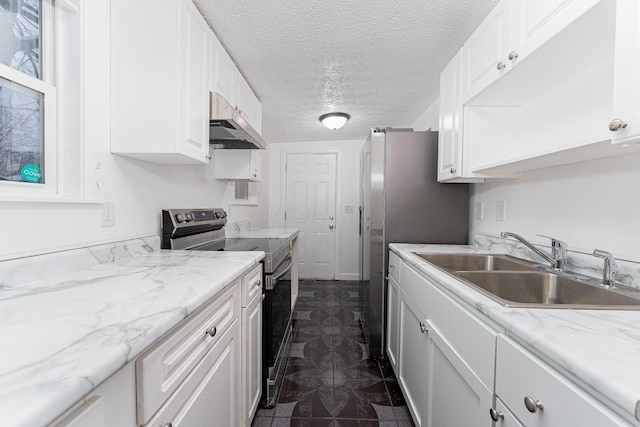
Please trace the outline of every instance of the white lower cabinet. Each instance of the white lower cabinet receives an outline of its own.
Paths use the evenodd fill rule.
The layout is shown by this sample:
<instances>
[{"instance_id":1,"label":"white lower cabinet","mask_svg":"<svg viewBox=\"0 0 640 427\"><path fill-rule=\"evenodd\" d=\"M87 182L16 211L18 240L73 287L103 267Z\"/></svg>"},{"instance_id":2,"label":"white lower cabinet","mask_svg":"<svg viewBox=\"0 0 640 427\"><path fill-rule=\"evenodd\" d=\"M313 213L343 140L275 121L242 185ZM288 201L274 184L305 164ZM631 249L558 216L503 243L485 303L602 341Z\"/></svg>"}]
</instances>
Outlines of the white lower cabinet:
<instances>
[{"instance_id":1,"label":"white lower cabinet","mask_svg":"<svg viewBox=\"0 0 640 427\"><path fill-rule=\"evenodd\" d=\"M236 321L209 351L188 377L164 404L145 426L197 427L208 426L224 427L240 425L239 400L239 345L240 337L239 322Z\"/></svg>"},{"instance_id":2,"label":"white lower cabinet","mask_svg":"<svg viewBox=\"0 0 640 427\"><path fill-rule=\"evenodd\" d=\"M429 338L430 380L429 399L427 407L429 408L429 426L482 426L491 427L492 422L487 413L492 403L493 393L478 377L456 351L437 330L433 325L427 323Z\"/></svg>"},{"instance_id":3,"label":"white lower cabinet","mask_svg":"<svg viewBox=\"0 0 640 427\"><path fill-rule=\"evenodd\" d=\"M495 392L510 411L527 427L565 426L595 426L602 427L630 425L558 373L518 344L508 338L500 336L497 345L497 359ZM497 425L502 426L500 421Z\"/></svg>"},{"instance_id":4,"label":"white lower cabinet","mask_svg":"<svg viewBox=\"0 0 640 427\"><path fill-rule=\"evenodd\" d=\"M396 372L399 351L400 303L401 298L399 285L393 278L392 276L389 276L388 286L387 303L388 315L386 349L388 358L392 367Z\"/></svg>"},{"instance_id":5,"label":"white lower cabinet","mask_svg":"<svg viewBox=\"0 0 640 427\"><path fill-rule=\"evenodd\" d=\"M242 342L242 390L241 415L245 426L250 426L260 401L262 389L262 341L263 313L262 270L263 266L259 265L243 278L242 315L242 331L243 335Z\"/></svg>"},{"instance_id":6,"label":"white lower cabinet","mask_svg":"<svg viewBox=\"0 0 640 427\"><path fill-rule=\"evenodd\" d=\"M403 294L400 304L399 347L399 356L396 371L395 371L406 401L416 426L427 426L428 397L429 383L429 338L426 332L426 319L409 301Z\"/></svg>"}]
</instances>

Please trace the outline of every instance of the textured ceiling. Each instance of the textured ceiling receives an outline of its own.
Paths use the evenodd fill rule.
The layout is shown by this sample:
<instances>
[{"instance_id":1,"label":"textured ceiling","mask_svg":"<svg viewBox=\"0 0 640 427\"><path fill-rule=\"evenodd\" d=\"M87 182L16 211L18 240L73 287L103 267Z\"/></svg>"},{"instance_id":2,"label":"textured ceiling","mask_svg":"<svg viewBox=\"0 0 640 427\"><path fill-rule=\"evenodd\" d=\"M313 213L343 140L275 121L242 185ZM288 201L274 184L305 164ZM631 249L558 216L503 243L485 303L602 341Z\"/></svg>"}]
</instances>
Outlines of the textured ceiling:
<instances>
[{"instance_id":1,"label":"textured ceiling","mask_svg":"<svg viewBox=\"0 0 640 427\"><path fill-rule=\"evenodd\" d=\"M438 96L440 72L498 0L209 0L193 0L263 104L263 135L270 142L290 142L324 140L365 139L371 127L409 127ZM351 114L351 119L341 130L327 130L318 120L319 116L332 110Z\"/></svg>"}]
</instances>

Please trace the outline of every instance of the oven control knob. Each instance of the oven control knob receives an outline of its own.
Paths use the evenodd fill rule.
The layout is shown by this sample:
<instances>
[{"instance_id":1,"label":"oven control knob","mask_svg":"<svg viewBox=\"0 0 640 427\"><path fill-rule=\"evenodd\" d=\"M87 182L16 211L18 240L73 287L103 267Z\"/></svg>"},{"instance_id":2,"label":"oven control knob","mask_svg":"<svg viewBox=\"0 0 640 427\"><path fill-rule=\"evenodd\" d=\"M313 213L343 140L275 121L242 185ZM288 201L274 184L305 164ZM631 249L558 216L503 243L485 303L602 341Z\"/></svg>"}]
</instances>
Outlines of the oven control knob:
<instances>
[{"instance_id":1,"label":"oven control knob","mask_svg":"<svg viewBox=\"0 0 640 427\"><path fill-rule=\"evenodd\" d=\"M177 214L175 217L177 223L181 223L185 221L185 216L182 214Z\"/></svg>"},{"instance_id":2,"label":"oven control knob","mask_svg":"<svg viewBox=\"0 0 640 427\"><path fill-rule=\"evenodd\" d=\"M188 222L193 221L194 219L194 215L190 212L185 214L185 221Z\"/></svg>"}]
</instances>

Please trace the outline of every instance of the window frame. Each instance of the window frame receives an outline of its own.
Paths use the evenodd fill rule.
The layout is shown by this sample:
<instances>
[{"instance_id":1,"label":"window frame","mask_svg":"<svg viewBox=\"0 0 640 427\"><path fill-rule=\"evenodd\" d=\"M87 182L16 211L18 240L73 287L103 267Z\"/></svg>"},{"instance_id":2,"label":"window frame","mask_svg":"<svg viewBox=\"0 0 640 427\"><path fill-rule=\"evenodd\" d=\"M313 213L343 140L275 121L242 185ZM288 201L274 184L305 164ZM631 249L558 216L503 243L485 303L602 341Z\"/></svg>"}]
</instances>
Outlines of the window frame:
<instances>
[{"instance_id":1,"label":"window frame","mask_svg":"<svg viewBox=\"0 0 640 427\"><path fill-rule=\"evenodd\" d=\"M12 68L4 64L0 64L0 76L4 78L42 94L43 98L43 157L44 183L39 184L14 181L0 181L0 199L13 198L54 198L61 197L62 193L59 183L59 171L62 167L61 148L58 143L58 125L57 121L58 105L58 96L55 84L57 74L55 57L59 49L59 43L57 43L55 27L61 23L56 19L55 7L51 0L41 0L41 59L42 79L35 78Z\"/></svg>"}]
</instances>

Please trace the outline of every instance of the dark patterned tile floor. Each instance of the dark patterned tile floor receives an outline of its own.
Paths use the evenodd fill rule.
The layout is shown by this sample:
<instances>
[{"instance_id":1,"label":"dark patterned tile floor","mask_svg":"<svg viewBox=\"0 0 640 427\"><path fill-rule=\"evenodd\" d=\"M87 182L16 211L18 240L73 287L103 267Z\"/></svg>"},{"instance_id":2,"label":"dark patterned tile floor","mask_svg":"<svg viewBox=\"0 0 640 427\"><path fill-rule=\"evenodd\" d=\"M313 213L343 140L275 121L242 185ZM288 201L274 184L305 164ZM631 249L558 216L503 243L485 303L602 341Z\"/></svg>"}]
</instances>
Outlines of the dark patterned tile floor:
<instances>
[{"instance_id":1,"label":"dark patterned tile floor","mask_svg":"<svg viewBox=\"0 0 640 427\"><path fill-rule=\"evenodd\" d=\"M393 372L386 362L369 360L359 319L360 284L356 282L340 281L306 281L300 281L298 301L294 313L293 343L284 379L275 408L258 410L252 425L258 427L298 426L303 427L410 427L414 426Z\"/></svg>"}]
</instances>

